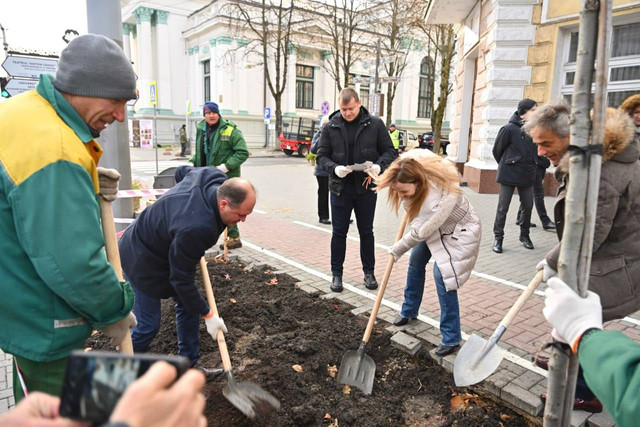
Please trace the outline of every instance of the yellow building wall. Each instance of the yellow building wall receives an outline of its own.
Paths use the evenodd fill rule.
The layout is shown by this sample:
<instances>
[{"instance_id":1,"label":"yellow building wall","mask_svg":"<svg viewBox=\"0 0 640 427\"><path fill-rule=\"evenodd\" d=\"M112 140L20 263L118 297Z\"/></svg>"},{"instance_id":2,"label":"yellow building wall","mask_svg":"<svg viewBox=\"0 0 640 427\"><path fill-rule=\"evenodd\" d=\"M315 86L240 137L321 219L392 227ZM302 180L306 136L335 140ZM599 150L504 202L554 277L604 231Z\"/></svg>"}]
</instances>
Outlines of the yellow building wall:
<instances>
[{"instance_id":1,"label":"yellow building wall","mask_svg":"<svg viewBox=\"0 0 640 427\"><path fill-rule=\"evenodd\" d=\"M578 26L579 19L577 18L556 23L541 24L542 12L542 4L534 5L533 17L532 21L537 26L534 44L528 48L528 65L532 66L531 84L525 87L524 96L533 99L539 103L547 103L552 97L552 83L554 76L556 54L558 47L558 34L561 27ZM579 13L579 0L556 0L550 2L548 8L548 18L551 18L552 8L557 17ZM621 11L613 12L614 17L630 13L640 12L640 5ZM637 0L614 0L614 6L621 4L637 2Z\"/></svg>"}]
</instances>

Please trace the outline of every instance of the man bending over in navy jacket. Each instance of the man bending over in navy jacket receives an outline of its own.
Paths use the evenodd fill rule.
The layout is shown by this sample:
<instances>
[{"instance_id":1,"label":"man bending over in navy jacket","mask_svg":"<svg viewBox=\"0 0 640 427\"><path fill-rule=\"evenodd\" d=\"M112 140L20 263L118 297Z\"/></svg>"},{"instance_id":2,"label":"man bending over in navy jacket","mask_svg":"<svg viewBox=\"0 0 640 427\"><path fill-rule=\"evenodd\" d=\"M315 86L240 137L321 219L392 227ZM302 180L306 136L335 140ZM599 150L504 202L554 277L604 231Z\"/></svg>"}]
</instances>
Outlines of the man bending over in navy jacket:
<instances>
[{"instance_id":1,"label":"man bending over in navy jacket","mask_svg":"<svg viewBox=\"0 0 640 427\"><path fill-rule=\"evenodd\" d=\"M175 302L179 354L188 357L193 367L200 358L199 321L203 317L209 332L215 335L218 328L225 329L223 320L214 315L194 283L195 269L206 250L214 245L225 228L244 221L253 210L256 202L255 189L251 183L241 178L227 179L226 175L216 168L197 168L182 166L177 169L175 175L177 184L155 203L143 211L139 218L124 232L119 242L123 270L134 291L135 297L133 310L139 323L132 331L134 352L145 352L159 330L161 317L161 299L172 298ZM217 374L216 370L207 369L197 365L208 377Z\"/></svg>"}]
</instances>

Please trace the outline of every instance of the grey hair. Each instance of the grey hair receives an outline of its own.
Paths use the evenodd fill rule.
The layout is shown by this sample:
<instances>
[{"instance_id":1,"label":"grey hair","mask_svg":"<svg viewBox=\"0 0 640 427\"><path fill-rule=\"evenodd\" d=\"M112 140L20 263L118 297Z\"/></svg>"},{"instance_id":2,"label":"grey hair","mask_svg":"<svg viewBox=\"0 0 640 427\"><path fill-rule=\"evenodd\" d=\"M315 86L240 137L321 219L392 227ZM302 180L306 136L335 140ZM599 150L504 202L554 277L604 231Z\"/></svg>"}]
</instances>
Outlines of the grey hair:
<instances>
[{"instance_id":1,"label":"grey hair","mask_svg":"<svg viewBox=\"0 0 640 427\"><path fill-rule=\"evenodd\" d=\"M357 93L354 89L350 87L346 87L341 90L339 94L339 103L342 104L346 104L350 102L352 98L353 99L357 102L359 101L359 97Z\"/></svg>"},{"instance_id":2,"label":"grey hair","mask_svg":"<svg viewBox=\"0 0 640 427\"><path fill-rule=\"evenodd\" d=\"M523 129L529 135L532 130L536 128L541 128L552 132L562 138L569 136L570 130L569 120L570 116L571 108L565 99L559 99L548 103L537 109L532 117L525 122Z\"/></svg>"},{"instance_id":3,"label":"grey hair","mask_svg":"<svg viewBox=\"0 0 640 427\"><path fill-rule=\"evenodd\" d=\"M223 199L227 200L232 208L236 208L242 204L246 199L250 189L255 193L256 191L254 186L249 181L239 178L230 178L221 185L218 188L216 193L218 201ZM249 185L244 185L245 182Z\"/></svg>"}]
</instances>

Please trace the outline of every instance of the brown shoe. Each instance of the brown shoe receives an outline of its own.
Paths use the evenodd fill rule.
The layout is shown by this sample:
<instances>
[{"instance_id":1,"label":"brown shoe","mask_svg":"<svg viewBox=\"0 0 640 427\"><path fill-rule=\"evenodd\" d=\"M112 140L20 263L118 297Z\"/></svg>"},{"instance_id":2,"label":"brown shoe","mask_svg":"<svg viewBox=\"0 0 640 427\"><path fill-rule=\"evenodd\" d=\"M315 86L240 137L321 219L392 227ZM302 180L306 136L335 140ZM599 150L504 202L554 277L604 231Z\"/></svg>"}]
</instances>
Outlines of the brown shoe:
<instances>
[{"instance_id":1,"label":"brown shoe","mask_svg":"<svg viewBox=\"0 0 640 427\"><path fill-rule=\"evenodd\" d=\"M240 248L242 247L242 243L239 236L238 238L229 238L227 245L227 248L230 250ZM224 249L224 243L219 246L220 249Z\"/></svg>"},{"instance_id":2,"label":"brown shoe","mask_svg":"<svg viewBox=\"0 0 640 427\"><path fill-rule=\"evenodd\" d=\"M545 356L543 356L539 355L535 357L534 362L537 366L545 370L548 370L549 358Z\"/></svg>"},{"instance_id":3,"label":"brown shoe","mask_svg":"<svg viewBox=\"0 0 640 427\"><path fill-rule=\"evenodd\" d=\"M583 399L579 398L574 398L573 410L583 410L592 413L598 413L602 412L603 407L601 402L595 397L591 400L587 401ZM540 397L545 404L546 402L547 393L543 393Z\"/></svg>"}]
</instances>

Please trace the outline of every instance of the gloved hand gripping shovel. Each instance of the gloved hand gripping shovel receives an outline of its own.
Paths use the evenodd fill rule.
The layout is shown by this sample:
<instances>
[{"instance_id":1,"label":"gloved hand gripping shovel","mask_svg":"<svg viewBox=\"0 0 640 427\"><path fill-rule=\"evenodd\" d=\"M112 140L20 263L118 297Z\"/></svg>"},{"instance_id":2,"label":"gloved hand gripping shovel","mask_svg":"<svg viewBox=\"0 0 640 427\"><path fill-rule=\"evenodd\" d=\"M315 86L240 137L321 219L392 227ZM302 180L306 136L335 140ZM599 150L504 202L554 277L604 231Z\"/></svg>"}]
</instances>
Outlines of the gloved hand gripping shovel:
<instances>
[{"instance_id":1,"label":"gloved hand gripping shovel","mask_svg":"<svg viewBox=\"0 0 640 427\"><path fill-rule=\"evenodd\" d=\"M99 203L101 215L101 222L105 243L105 247L108 260L114 270L119 281L123 282L124 280L119 253L115 230L114 220L112 207L110 202L99 196ZM133 348L131 334L127 333L122 343L120 343L120 352L127 354L133 354Z\"/></svg>"},{"instance_id":2,"label":"gloved hand gripping shovel","mask_svg":"<svg viewBox=\"0 0 640 427\"><path fill-rule=\"evenodd\" d=\"M524 291L519 297L498 326L488 341L473 333L460 350L455 360L454 367L454 379L456 386L460 387L475 384L485 379L495 371L504 357L505 350L498 346L497 343L511 323L524 304L538 286L542 280L544 270L540 270L532 280Z\"/></svg>"},{"instance_id":3,"label":"gloved hand gripping shovel","mask_svg":"<svg viewBox=\"0 0 640 427\"><path fill-rule=\"evenodd\" d=\"M390 254L383 279L378 291L377 297L372 310L364 335L363 339L357 351L349 350L343 356L337 376L337 381L342 384L345 384L359 388L365 394L371 394L375 375L376 367L375 363L371 357L364 352L373 330L374 325L394 263L394 256ZM408 214L405 212L395 240L396 242L402 238L406 224L408 220Z\"/></svg>"},{"instance_id":4,"label":"gloved hand gripping shovel","mask_svg":"<svg viewBox=\"0 0 640 427\"><path fill-rule=\"evenodd\" d=\"M230 358L224 336L224 332L218 328L217 336L212 338L217 340L224 369L227 375L228 384L223 388L223 394L227 400L231 403L250 419L254 419L259 415L267 418L271 412L276 411L280 408L280 403L276 398L256 384L249 382L236 382L232 374ZM206 260L202 257L200 261L200 266L205 290L208 303L214 315L218 315L217 309L208 272Z\"/></svg>"}]
</instances>

